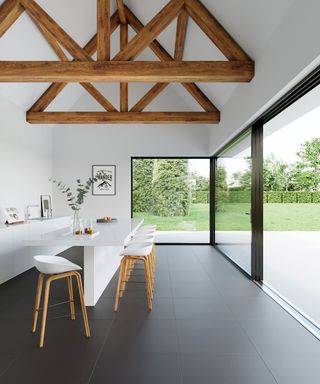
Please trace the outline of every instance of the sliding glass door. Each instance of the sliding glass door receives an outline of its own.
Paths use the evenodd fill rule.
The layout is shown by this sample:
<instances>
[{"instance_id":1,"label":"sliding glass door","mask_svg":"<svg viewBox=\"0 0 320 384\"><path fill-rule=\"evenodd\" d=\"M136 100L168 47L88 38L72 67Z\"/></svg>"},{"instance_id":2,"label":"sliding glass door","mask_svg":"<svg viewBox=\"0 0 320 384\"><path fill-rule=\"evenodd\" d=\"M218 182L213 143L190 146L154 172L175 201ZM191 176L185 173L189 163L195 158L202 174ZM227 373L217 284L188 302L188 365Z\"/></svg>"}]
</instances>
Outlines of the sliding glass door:
<instances>
[{"instance_id":1,"label":"sliding glass door","mask_svg":"<svg viewBox=\"0 0 320 384\"><path fill-rule=\"evenodd\" d=\"M320 327L320 238L319 234L320 228L320 87L318 86L264 125L264 172L264 254L263 261L264 271L263 282L288 302Z\"/></svg>"},{"instance_id":2,"label":"sliding glass door","mask_svg":"<svg viewBox=\"0 0 320 384\"><path fill-rule=\"evenodd\" d=\"M145 224L157 224L156 243L181 243L208 244L210 240L210 166L210 158L132 158L132 218L143 218Z\"/></svg>"},{"instance_id":3,"label":"sliding glass door","mask_svg":"<svg viewBox=\"0 0 320 384\"><path fill-rule=\"evenodd\" d=\"M251 275L251 187L252 170L251 155L251 131L247 131L246 134L240 137L216 157L215 178L215 242L219 249L239 266L247 273Z\"/></svg>"}]
</instances>

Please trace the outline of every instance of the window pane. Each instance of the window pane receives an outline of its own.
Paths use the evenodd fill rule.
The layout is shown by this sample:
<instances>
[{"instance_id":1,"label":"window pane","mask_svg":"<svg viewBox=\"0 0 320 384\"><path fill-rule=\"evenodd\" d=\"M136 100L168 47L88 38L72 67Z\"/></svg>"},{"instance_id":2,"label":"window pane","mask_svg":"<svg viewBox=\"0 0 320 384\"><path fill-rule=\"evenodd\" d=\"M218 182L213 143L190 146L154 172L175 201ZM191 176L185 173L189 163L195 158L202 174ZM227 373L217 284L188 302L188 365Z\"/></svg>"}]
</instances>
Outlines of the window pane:
<instances>
[{"instance_id":1,"label":"window pane","mask_svg":"<svg viewBox=\"0 0 320 384\"><path fill-rule=\"evenodd\" d=\"M132 163L133 169L132 191L133 201L133 217L144 218L145 224L157 224L157 229L156 241L167 243L209 243L209 219L210 159L164 158L135 158Z\"/></svg>"},{"instance_id":2,"label":"window pane","mask_svg":"<svg viewBox=\"0 0 320 384\"><path fill-rule=\"evenodd\" d=\"M304 314L315 322L320 323L320 281L319 277L320 265L320 165L320 88L317 87L292 105L264 126L264 282Z\"/></svg>"},{"instance_id":3,"label":"window pane","mask_svg":"<svg viewBox=\"0 0 320 384\"><path fill-rule=\"evenodd\" d=\"M215 193L216 197L215 209L216 215L216 227L215 240L219 248L229 257L248 273L251 274L251 175L252 171L251 158L251 133L247 134L221 154L217 160L215 173L216 183L216 189Z\"/></svg>"}]
</instances>

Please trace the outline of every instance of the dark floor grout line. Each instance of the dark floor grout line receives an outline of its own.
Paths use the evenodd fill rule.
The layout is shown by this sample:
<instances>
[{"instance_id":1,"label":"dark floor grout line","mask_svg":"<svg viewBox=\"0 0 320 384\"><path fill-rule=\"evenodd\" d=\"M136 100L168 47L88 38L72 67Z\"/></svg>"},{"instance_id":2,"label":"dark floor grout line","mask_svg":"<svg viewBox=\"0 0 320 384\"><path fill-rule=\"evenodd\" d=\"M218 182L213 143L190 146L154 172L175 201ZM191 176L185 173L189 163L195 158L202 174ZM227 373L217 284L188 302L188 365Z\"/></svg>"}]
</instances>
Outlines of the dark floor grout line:
<instances>
[{"instance_id":1,"label":"dark floor grout line","mask_svg":"<svg viewBox=\"0 0 320 384\"><path fill-rule=\"evenodd\" d=\"M7 368L3 370L0 374L0 378L10 369L14 362L18 360L19 358L19 356L16 357L12 360L11 361L7 367Z\"/></svg>"},{"instance_id":2,"label":"dark floor grout line","mask_svg":"<svg viewBox=\"0 0 320 384\"><path fill-rule=\"evenodd\" d=\"M273 378L275 382L275 383L279 384L279 383L271 369L263 358L253 341L249 335L243 327L238 317L235 313L232 308L232 306L230 306L228 302L221 293L220 289L216 286L214 285L222 298L226 306L230 311L235 321L244 333L245 334L256 353L259 357L261 361ZM214 284L214 283L212 278L205 268L203 268L205 272L209 278L212 282ZM197 254L195 249L194 251L199 261L199 263L203 266L198 255ZM238 271L240 275L240 273L242 272ZM254 287L257 288L258 290L258 287Z\"/></svg>"}]
</instances>

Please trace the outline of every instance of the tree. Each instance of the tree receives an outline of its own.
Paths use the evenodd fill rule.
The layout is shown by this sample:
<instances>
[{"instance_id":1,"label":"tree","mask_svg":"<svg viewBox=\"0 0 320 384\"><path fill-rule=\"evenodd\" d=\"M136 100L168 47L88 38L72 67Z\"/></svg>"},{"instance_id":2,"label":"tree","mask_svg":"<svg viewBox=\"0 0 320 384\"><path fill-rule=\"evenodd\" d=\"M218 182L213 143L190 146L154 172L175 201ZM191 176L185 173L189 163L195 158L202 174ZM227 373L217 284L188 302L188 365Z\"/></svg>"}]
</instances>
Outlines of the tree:
<instances>
[{"instance_id":1,"label":"tree","mask_svg":"<svg viewBox=\"0 0 320 384\"><path fill-rule=\"evenodd\" d=\"M152 195L153 171L154 161L153 159L135 159L133 162L133 183L132 187L133 199L133 208L134 212L147 212L152 210L152 206L153 202Z\"/></svg>"},{"instance_id":2,"label":"tree","mask_svg":"<svg viewBox=\"0 0 320 384\"><path fill-rule=\"evenodd\" d=\"M222 211L223 209L223 205L228 199L228 186L226 178L227 175L224 167L220 165L217 165L215 172L215 207L216 211Z\"/></svg>"},{"instance_id":3,"label":"tree","mask_svg":"<svg viewBox=\"0 0 320 384\"><path fill-rule=\"evenodd\" d=\"M294 186L293 175L294 171L293 167L289 165L281 159L277 159L272 152L264 161L263 177L264 181L264 191L282 191L295 190Z\"/></svg>"},{"instance_id":4,"label":"tree","mask_svg":"<svg viewBox=\"0 0 320 384\"><path fill-rule=\"evenodd\" d=\"M153 214L160 216L184 216L189 214L191 199L191 188L188 159L158 159L154 161L153 182Z\"/></svg>"},{"instance_id":5,"label":"tree","mask_svg":"<svg viewBox=\"0 0 320 384\"><path fill-rule=\"evenodd\" d=\"M320 138L313 138L310 140L304 142L301 146L300 150L297 154L300 160L296 163L296 173L295 178L301 190L305 190L318 191L320 188Z\"/></svg>"}]
</instances>

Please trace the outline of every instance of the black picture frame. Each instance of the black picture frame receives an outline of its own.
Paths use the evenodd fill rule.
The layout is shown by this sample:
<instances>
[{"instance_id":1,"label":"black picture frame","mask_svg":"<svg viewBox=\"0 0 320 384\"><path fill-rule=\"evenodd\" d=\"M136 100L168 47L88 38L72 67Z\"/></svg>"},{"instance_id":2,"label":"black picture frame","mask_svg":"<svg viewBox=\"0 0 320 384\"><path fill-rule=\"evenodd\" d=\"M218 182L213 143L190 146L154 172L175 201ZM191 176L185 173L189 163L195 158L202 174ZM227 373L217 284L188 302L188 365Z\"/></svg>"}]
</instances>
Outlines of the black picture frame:
<instances>
[{"instance_id":1,"label":"black picture frame","mask_svg":"<svg viewBox=\"0 0 320 384\"><path fill-rule=\"evenodd\" d=\"M100 179L92 184L92 196L116 196L116 165L92 165L92 176Z\"/></svg>"}]
</instances>

